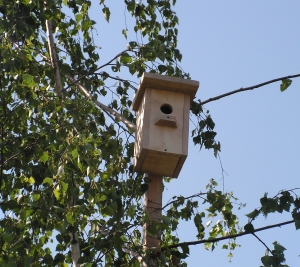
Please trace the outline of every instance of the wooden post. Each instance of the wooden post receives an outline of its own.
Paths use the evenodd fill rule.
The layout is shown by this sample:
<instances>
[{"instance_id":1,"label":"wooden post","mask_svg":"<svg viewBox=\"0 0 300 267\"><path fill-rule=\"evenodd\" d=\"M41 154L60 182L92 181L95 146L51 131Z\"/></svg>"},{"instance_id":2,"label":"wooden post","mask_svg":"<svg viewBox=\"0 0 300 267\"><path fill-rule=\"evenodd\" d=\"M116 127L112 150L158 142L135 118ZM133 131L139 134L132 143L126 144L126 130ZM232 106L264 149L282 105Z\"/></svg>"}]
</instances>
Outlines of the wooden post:
<instances>
[{"instance_id":1,"label":"wooden post","mask_svg":"<svg viewBox=\"0 0 300 267\"><path fill-rule=\"evenodd\" d=\"M154 221L160 221L162 217L162 195L163 185L162 176L153 175L148 173L147 177L151 180L148 184L148 190L145 192L144 197L144 204L145 210L149 212L150 218L150 223ZM159 253L160 249L161 233L159 233L155 236L154 237L147 235L147 230L148 223L146 223L143 227L144 245L147 249L152 248L157 248L157 253Z\"/></svg>"}]
</instances>

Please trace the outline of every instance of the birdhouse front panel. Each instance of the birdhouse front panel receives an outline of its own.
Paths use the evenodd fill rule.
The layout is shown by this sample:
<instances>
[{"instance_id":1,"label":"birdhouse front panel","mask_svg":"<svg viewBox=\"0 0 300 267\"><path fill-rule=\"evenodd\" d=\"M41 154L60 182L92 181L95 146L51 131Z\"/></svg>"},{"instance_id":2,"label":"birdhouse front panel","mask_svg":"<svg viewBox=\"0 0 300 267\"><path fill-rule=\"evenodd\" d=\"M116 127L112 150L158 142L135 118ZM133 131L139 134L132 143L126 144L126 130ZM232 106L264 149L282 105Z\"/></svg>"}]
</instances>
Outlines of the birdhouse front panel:
<instances>
[{"instance_id":1,"label":"birdhouse front panel","mask_svg":"<svg viewBox=\"0 0 300 267\"><path fill-rule=\"evenodd\" d=\"M157 151L166 152L176 154L182 154L183 122L183 112L185 96L184 94L154 89L148 89L150 92L151 106L150 119L149 117L150 122L149 135L156 138L149 138L149 149ZM168 121L168 117L172 117L176 122L176 126L170 128L167 124L165 125L157 125L155 122L159 120L164 121Z\"/></svg>"},{"instance_id":2,"label":"birdhouse front panel","mask_svg":"<svg viewBox=\"0 0 300 267\"><path fill-rule=\"evenodd\" d=\"M135 158L134 169L140 171L152 174L173 177L178 177L180 171L187 156L188 146L189 113L192 88L194 91L194 95L199 85L198 82L154 74L145 73L133 103L133 109L137 111L137 127L134 158ZM189 85L189 89L186 93L183 87Z\"/></svg>"},{"instance_id":3,"label":"birdhouse front panel","mask_svg":"<svg viewBox=\"0 0 300 267\"><path fill-rule=\"evenodd\" d=\"M135 148L135 170L141 171L158 175L177 177L186 158L188 146L187 142L189 113L190 97L181 93L159 90L151 88L147 88L138 111L137 117L137 128Z\"/></svg>"}]
</instances>

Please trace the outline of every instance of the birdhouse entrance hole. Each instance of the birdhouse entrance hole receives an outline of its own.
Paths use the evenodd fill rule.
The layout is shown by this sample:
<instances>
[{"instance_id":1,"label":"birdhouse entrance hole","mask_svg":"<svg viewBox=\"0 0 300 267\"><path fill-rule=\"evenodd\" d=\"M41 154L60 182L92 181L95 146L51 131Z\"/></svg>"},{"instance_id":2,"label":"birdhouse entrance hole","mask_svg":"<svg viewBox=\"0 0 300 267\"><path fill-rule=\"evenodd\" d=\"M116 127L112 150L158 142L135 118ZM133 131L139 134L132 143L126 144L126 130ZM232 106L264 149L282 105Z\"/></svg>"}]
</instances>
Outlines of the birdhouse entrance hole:
<instances>
[{"instance_id":1,"label":"birdhouse entrance hole","mask_svg":"<svg viewBox=\"0 0 300 267\"><path fill-rule=\"evenodd\" d=\"M171 114L173 111L173 109L171 105L167 104L163 104L160 108L160 111L161 109L162 113L167 114Z\"/></svg>"}]
</instances>

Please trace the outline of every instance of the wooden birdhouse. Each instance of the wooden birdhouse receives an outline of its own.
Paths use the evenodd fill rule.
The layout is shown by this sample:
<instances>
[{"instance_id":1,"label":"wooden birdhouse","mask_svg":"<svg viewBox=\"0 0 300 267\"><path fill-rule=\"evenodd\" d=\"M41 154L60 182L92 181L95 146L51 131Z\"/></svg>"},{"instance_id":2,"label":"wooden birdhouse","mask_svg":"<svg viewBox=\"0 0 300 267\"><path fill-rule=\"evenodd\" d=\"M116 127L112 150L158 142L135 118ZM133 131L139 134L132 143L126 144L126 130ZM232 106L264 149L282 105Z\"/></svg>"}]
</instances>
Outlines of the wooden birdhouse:
<instances>
[{"instance_id":1,"label":"wooden birdhouse","mask_svg":"<svg viewBox=\"0 0 300 267\"><path fill-rule=\"evenodd\" d=\"M177 178L188 154L189 111L191 102L194 98L200 82L192 80L186 80L182 78L173 77L150 73L144 73L141 79L141 82L133 100L132 109L137 112L137 119L136 124L137 128L135 140L134 157L134 170L157 175L173 177Z\"/></svg>"}]
</instances>

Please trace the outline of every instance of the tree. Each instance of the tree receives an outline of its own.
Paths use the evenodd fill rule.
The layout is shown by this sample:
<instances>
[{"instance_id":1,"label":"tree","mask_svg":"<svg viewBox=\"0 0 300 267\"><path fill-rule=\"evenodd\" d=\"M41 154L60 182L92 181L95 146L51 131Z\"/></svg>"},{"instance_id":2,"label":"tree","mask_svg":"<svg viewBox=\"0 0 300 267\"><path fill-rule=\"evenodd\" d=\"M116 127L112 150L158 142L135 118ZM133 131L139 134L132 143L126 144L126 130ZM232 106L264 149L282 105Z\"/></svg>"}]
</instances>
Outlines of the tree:
<instances>
[{"instance_id":1,"label":"tree","mask_svg":"<svg viewBox=\"0 0 300 267\"><path fill-rule=\"evenodd\" d=\"M205 191L192 196L175 196L164 208L162 223L152 224L148 230L151 234L161 230L163 235L161 254L144 251L142 244L141 227L149 219L140 201L147 188L149 180L141 174L135 173L132 168L135 114L131 111L132 95L138 85L131 80L137 80L146 70L166 75L191 78L178 66L182 56L177 47L178 19L172 8L170 1L147 1L147 3L127 1L123 4L126 10L125 22L133 26L131 31L125 24L122 32L129 46L106 62L99 60L101 52L94 42L94 36L98 31L96 21L88 14L93 6L103 13L106 20L110 21L110 5L100 0L100 5L87 1L46 1L23 1L17 2L2 0L1 5L1 150L1 207L3 214L1 221L1 266L66 266L70 263L85 266L139 266L140 262L147 263L152 256L163 266L184 266L183 260L189 255L189 244L180 242L175 233L183 219L194 222L197 232L198 243L205 243L213 249L220 238L231 238L228 247L231 252L236 246L235 235L255 234L258 229L254 229L252 222L258 215L286 210L291 212L294 225L299 229L299 200L296 190L284 190L274 197L266 196L261 197L261 207L248 214L250 222L240 226L233 210L236 200L233 195L216 188L216 182L211 180ZM201 101L195 100L191 108L196 124L192 130L194 144L214 151L215 156L219 157L220 143L215 140L214 122L203 106L211 100ZM279 266L284 263L283 247L277 242L262 259L263 266ZM223 218L208 231L204 226L206 216ZM280 77L281 89L285 90L290 85L292 77ZM55 239L56 251L48 247ZM80 250L80 258L76 258L76 250ZM207 205L198 207L204 201ZM74 253L69 252L70 245Z\"/></svg>"}]
</instances>

